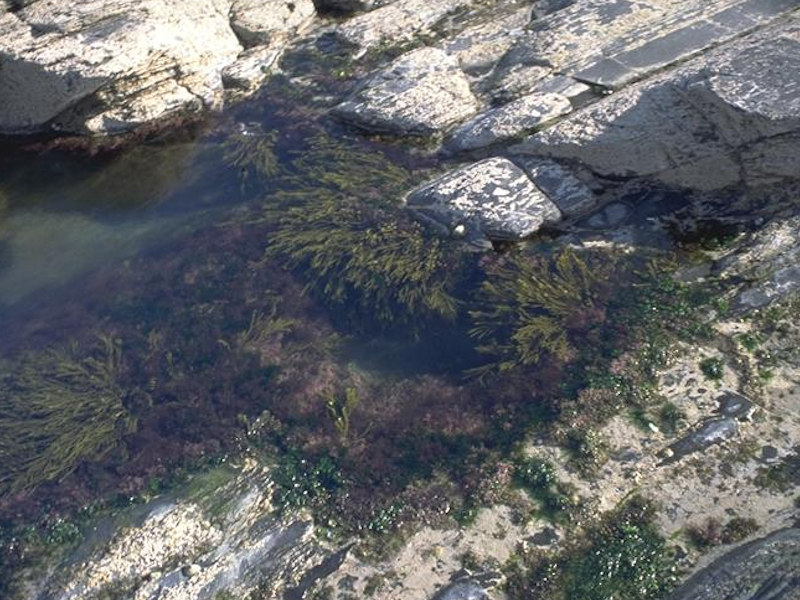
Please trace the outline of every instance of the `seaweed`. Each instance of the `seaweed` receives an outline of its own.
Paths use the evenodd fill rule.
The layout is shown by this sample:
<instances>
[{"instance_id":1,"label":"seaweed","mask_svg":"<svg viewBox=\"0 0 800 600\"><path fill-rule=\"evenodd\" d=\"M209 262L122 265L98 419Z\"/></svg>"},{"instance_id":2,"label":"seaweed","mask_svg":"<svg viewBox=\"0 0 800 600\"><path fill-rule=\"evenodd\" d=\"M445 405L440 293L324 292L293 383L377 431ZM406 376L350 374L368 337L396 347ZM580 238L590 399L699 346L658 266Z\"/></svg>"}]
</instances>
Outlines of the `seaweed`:
<instances>
[{"instance_id":1,"label":"seaweed","mask_svg":"<svg viewBox=\"0 0 800 600\"><path fill-rule=\"evenodd\" d=\"M25 490L43 482L62 478L77 468L82 460L98 460L116 446L122 435L135 429L135 421L124 405L125 392L117 383L122 361L120 341L103 335L99 347L87 354L81 354L79 346L73 345L61 350L51 350L26 355L3 376L0 394L0 451L3 467L0 471L0 494Z\"/></svg>"},{"instance_id":2,"label":"seaweed","mask_svg":"<svg viewBox=\"0 0 800 600\"><path fill-rule=\"evenodd\" d=\"M457 303L451 292L458 271L459 255L439 239L426 239L420 225L396 208L402 193L412 185L412 175L408 170L390 163L379 153L357 150L323 137L310 139L308 151L298 154L292 162L292 173L286 174L278 191L269 198L260 218L272 225L266 259L276 259L307 281L307 289L345 319L350 326L362 330L374 325L382 327L419 322L431 316L453 319L457 313Z\"/></svg>"},{"instance_id":3,"label":"seaweed","mask_svg":"<svg viewBox=\"0 0 800 600\"><path fill-rule=\"evenodd\" d=\"M264 132L259 129L250 129L242 125L239 130L227 137L222 145L223 153L223 160L229 165L239 170L242 190L246 189L251 177L266 179L277 177L282 172L277 147L278 137L277 132L273 131Z\"/></svg>"},{"instance_id":4,"label":"seaweed","mask_svg":"<svg viewBox=\"0 0 800 600\"><path fill-rule=\"evenodd\" d=\"M480 292L480 308L470 312L474 323L471 333L475 339L485 342L478 347L479 351L493 355L496 361L474 371L480 375L495 370L502 372L521 366L537 364L547 357L566 362L577 356L576 337L605 322L606 304L612 290L608 275L613 258L579 253L570 248L564 248L549 258L534 258L522 253L513 254L489 272Z\"/></svg>"}]
</instances>

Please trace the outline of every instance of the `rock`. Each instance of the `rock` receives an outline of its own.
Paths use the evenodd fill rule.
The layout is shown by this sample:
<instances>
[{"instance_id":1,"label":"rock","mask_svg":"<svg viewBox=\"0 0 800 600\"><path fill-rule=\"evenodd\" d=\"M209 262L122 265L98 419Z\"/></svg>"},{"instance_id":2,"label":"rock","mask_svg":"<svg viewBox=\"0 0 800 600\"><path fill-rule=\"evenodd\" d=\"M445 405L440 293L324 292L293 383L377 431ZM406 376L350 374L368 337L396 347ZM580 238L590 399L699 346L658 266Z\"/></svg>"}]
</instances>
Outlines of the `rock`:
<instances>
[{"instance_id":1,"label":"rock","mask_svg":"<svg viewBox=\"0 0 800 600\"><path fill-rule=\"evenodd\" d=\"M473 4L476 0L401 0L376 9L346 21L336 29L335 34L337 38L360 49L360 54L383 43L394 44L411 40L430 29L449 13Z\"/></svg>"},{"instance_id":2,"label":"rock","mask_svg":"<svg viewBox=\"0 0 800 600\"><path fill-rule=\"evenodd\" d=\"M759 148L767 158L774 143L782 145L787 135L800 133L800 19L794 14L779 25L770 27L659 77L608 97L594 105L568 117L553 127L532 137L511 151L525 154L577 160L603 177L652 178L669 185L709 191L744 183L755 185L766 182L758 176L764 169L753 165L754 148Z\"/></svg>"},{"instance_id":3,"label":"rock","mask_svg":"<svg viewBox=\"0 0 800 600\"><path fill-rule=\"evenodd\" d=\"M390 0L382 2L375 0L317 0L316 3L320 10L350 13L370 10L382 4L388 4Z\"/></svg>"},{"instance_id":4,"label":"rock","mask_svg":"<svg viewBox=\"0 0 800 600\"><path fill-rule=\"evenodd\" d=\"M435 226L447 235L460 225L466 227L466 239L477 246L488 246L487 241L518 240L531 235L540 229L542 225L559 220L561 215L555 204L539 190L521 169L506 159L490 158L453 171L411 192L407 198L407 205L420 217Z\"/></svg>"},{"instance_id":5,"label":"rock","mask_svg":"<svg viewBox=\"0 0 800 600\"><path fill-rule=\"evenodd\" d=\"M346 121L366 130L403 135L429 135L442 132L473 114L478 109L478 103L471 91L468 80L453 58L441 50L426 47L415 50L400 57L385 69L368 79L361 89L334 109L334 114Z\"/></svg>"},{"instance_id":6,"label":"rock","mask_svg":"<svg viewBox=\"0 0 800 600\"><path fill-rule=\"evenodd\" d=\"M734 418L740 421L750 421L756 410L755 404L747 398L739 394L732 392L727 392L718 400L720 404L717 412L726 417Z\"/></svg>"},{"instance_id":7,"label":"rock","mask_svg":"<svg viewBox=\"0 0 800 600\"><path fill-rule=\"evenodd\" d=\"M531 94L498 108L483 112L457 129L448 142L448 148L455 151L466 151L492 145L531 132L546 123L569 113L573 107L568 99L557 94Z\"/></svg>"},{"instance_id":8,"label":"rock","mask_svg":"<svg viewBox=\"0 0 800 600\"><path fill-rule=\"evenodd\" d=\"M255 89L269 77L272 71L272 67L281 55L283 48L280 44L274 45L257 46L244 51L234 62L223 69L221 75L223 86L227 89L241 90L246 92Z\"/></svg>"},{"instance_id":9,"label":"rock","mask_svg":"<svg viewBox=\"0 0 800 600\"><path fill-rule=\"evenodd\" d=\"M550 546L556 543L561 538L553 527L546 527L539 532L538 532L529 538L531 543L538 546Z\"/></svg>"},{"instance_id":10,"label":"rock","mask_svg":"<svg viewBox=\"0 0 800 600\"><path fill-rule=\"evenodd\" d=\"M542 17L533 22L527 35L522 37L500 62L493 77L494 97L501 98L515 97L530 92L533 86L552 71L567 75L579 81L616 89L744 34L769 22L782 13L797 7L795 0L775 0L766 4L759 0L688 0L681 2L666 0L578 0L565 6L561 2L546 3L544 12L552 14L533 13Z\"/></svg>"},{"instance_id":11,"label":"rock","mask_svg":"<svg viewBox=\"0 0 800 600\"><path fill-rule=\"evenodd\" d=\"M437 593L431 600L489 600L486 590L475 582L467 580L465 581L458 581L449 585Z\"/></svg>"},{"instance_id":12,"label":"rock","mask_svg":"<svg viewBox=\"0 0 800 600\"><path fill-rule=\"evenodd\" d=\"M539 19L547 15L575 4L576 0L539 0L534 4L533 11L533 16Z\"/></svg>"},{"instance_id":13,"label":"rock","mask_svg":"<svg viewBox=\"0 0 800 600\"><path fill-rule=\"evenodd\" d=\"M598 201L596 196L588 186L580 180L568 169L553 161L530 158L526 158L518 162L540 190L544 192L556 205L565 216L573 217L587 213L596 206Z\"/></svg>"},{"instance_id":14,"label":"rock","mask_svg":"<svg viewBox=\"0 0 800 600\"><path fill-rule=\"evenodd\" d=\"M221 107L223 98L220 70L236 59L241 47L228 22L228 2L223 0L94 0L77 3L64 3L57 0L39 0L17 12L0 15L0 133L26 133L44 129L50 124L59 129L100 133L114 133L189 110Z\"/></svg>"},{"instance_id":15,"label":"rock","mask_svg":"<svg viewBox=\"0 0 800 600\"><path fill-rule=\"evenodd\" d=\"M471 76L477 77L486 74L522 34L524 27L530 19L530 7L523 7L503 16L494 17L483 23L469 27L456 35L446 40L439 46L446 52L457 59L459 65L464 72Z\"/></svg>"},{"instance_id":16,"label":"rock","mask_svg":"<svg viewBox=\"0 0 800 600\"><path fill-rule=\"evenodd\" d=\"M181 573L184 577L189 578L195 577L201 573L203 569L199 565L195 564L185 565L181 570Z\"/></svg>"},{"instance_id":17,"label":"rock","mask_svg":"<svg viewBox=\"0 0 800 600\"><path fill-rule=\"evenodd\" d=\"M800 597L800 529L790 528L781 530L728 552L691 577L670 596L669 600L790 600Z\"/></svg>"},{"instance_id":18,"label":"rock","mask_svg":"<svg viewBox=\"0 0 800 600\"><path fill-rule=\"evenodd\" d=\"M277 38L283 38L298 31L311 22L315 14L315 7L312 0L233 0L231 8L231 26L245 47L274 43Z\"/></svg>"},{"instance_id":19,"label":"rock","mask_svg":"<svg viewBox=\"0 0 800 600\"><path fill-rule=\"evenodd\" d=\"M662 464L675 462L692 453L704 450L714 445L719 444L736 436L739 430L739 425L736 418L726 417L707 419L698 429L669 446L671 454L666 451L662 453L664 457Z\"/></svg>"}]
</instances>

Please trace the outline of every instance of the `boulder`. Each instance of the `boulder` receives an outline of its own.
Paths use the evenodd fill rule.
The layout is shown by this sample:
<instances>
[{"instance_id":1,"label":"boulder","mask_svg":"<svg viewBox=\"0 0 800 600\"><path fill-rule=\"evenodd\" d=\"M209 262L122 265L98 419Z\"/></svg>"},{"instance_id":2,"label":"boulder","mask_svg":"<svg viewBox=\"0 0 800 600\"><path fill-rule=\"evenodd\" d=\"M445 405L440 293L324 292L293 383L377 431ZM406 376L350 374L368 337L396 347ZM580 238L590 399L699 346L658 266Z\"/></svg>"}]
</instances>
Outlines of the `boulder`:
<instances>
[{"instance_id":1,"label":"boulder","mask_svg":"<svg viewBox=\"0 0 800 600\"><path fill-rule=\"evenodd\" d=\"M457 152L476 149L496 144L532 132L547 123L572 111L572 105L568 99L558 94L544 93L546 94L532 94L511 102L503 106L483 112L458 128L452 135L447 144L449 149Z\"/></svg>"},{"instance_id":2,"label":"boulder","mask_svg":"<svg viewBox=\"0 0 800 600\"><path fill-rule=\"evenodd\" d=\"M387 4L393 0L386 0L382 1L378 0L317 0L316 4L320 10L349 13L371 10L381 5Z\"/></svg>"},{"instance_id":3,"label":"boulder","mask_svg":"<svg viewBox=\"0 0 800 600\"><path fill-rule=\"evenodd\" d=\"M525 172L508 160L501 158L490 158L455 170L436 179L411 192L406 199L407 206L421 219L433 225L444 234L464 238L471 244L481 247L490 247L489 241L517 241L533 234L545 224L557 221L562 217L556 205L537 188Z\"/></svg>"},{"instance_id":4,"label":"boulder","mask_svg":"<svg viewBox=\"0 0 800 600\"><path fill-rule=\"evenodd\" d=\"M566 118L552 128L533 136L511 151L534 156L576 160L603 177L655 179L671 186L710 191L740 185L775 184L776 177L797 178L797 171L778 172L771 157L800 148L786 140L798 140L800 135L800 19L796 13L776 25L770 26L651 80L632 86Z\"/></svg>"},{"instance_id":5,"label":"boulder","mask_svg":"<svg viewBox=\"0 0 800 600\"><path fill-rule=\"evenodd\" d=\"M348 99L334 109L334 114L343 120L369 131L406 135L429 135L443 132L473 114L478 108L478 102L471 91L468 79L459 68L455 59L439 49L424 47L401 56L383 70L372 76Z\"/></svg>"},{"instance_id":6,"label":"boulder","mask_svg":"<svg viewBox=\"0 0 800 600\"><path fill-rule=\"evenodd\" d=\"M315 7L312 0L233 0L231 8L231 26L243 45L248 48L259 45L274 43L277 38L283 38L300 30L310 23L315 14Z\"/></svg>"},{"instance_id":7,"label":"boulder","mask_svg":"<svg viewBox=\"0 0 800 600\"><path fill-rule=\"evenodd\" d=\"M469 580L461 580L453 583L444 588L435 595L432 600L489 600L489 596L485 589L477 583Z\"/></svg>"}]
</instances>

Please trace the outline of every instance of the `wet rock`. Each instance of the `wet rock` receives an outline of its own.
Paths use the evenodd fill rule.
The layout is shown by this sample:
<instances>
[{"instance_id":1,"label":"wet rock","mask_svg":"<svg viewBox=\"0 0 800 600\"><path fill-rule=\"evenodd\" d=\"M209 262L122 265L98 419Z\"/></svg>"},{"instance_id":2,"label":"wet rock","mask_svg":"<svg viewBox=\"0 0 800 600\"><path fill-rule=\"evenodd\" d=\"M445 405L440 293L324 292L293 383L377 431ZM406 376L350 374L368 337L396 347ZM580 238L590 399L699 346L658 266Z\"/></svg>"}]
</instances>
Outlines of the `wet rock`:
<instances>
[{"instance_id":1,"label":"wet rock","mask_svg":"<svg viewBox=\"0 0 800 600\"><path fill-rule=\"evenodd\" d=\"M529 538L531 543L538 546L549 546L555 543L559 540L559 536L555 529L551 527L545 527L542 531L538 532Z\"/></svg>"},{"instance_id":2,"label":"wet rock","mask_svg":"<svg viewBox=\"0 0 800 600\"><path fill-rule=\"evenodd\" d=\"M471 91L468 80L453 58L441 50L432 48L421 48L401 56L386 68L370 78L354 95L334 109L334 114L352 124L370 131L407 135L429 135L442 132L473 114L478 109L478 103Z\"/></svg>"},{"instance_id":3,"label":"wet rock","mask_svg":"<svg viewBox=\"0 0 800 600\"><path fill-rule=\"evenodd\" d=\"M202 572L202 567L196 564L185 565L181 570L181 574L185 577L190 578L194 577L198 575Z\"/></svg>"},{"instance_id":4,"label":"wet rock","mask_svg":"<svg viewBox=\"0 0 800 600\"><path fill-rule=\"evenodd\" d=\"M800 529L790 527L730 551L690 578L670 596L669 600L789 600L800 597Z\"/></svg>"},{"instance_id":5,"label":"wet rock","mask_svg":"<svg viewBox=\"0 0 800 600\"><path fill-rule=\"evenodd\" d=\"M404 41L408 41L429 30L450 12L472 5L476 0L402 0L376 9L348 20L337 28L335 34L340 40L358 47L362 53L369 49L384 43L396 44Z\"/></svg>"},{"instance_id":6,"label":"wet rock","mask_svg":"<svg viewBox=\"0 0 800 600\"><path fill-rule=\"evenodd\" d=\"M370 10L381 5L387 4L392 0L387 0L382 2L378 0L316 0L317 6L322 10L327 10L351 13Z\"/></svg>"},{"instance_id":7,"label":"wet rock","mask_svg":"<svg viewBox=\"0 0 800 600\"><path fill-rule=\"evenodd\" d=\"M747 398L739 394L732 392L726 392L719 400L719 406L718 413L726 417L734 418L741 421L750 421L756 410L755 404Z\"/></svg>"},{"instance_id":8,"label":"wet rock","mask_svg":"<svg viewBox=\"0 0 800 600\"><path fill-rule=\"evenodd\" d=\"M778 457L779 453L778 449L774 446L770 445L766 445L762 447L760 457L762 461L767 462L775 461Z\"/></svg>"},{"instance_id":9,"label":"wet rock","mask_svg":"<svg viewBox=\"0 0 800 600\"><path fill-rule=\"evenodd\" d=\"M535 233L542 225L559 220L561 215L556 205L536 187L527 175L518 167L506 159L490 158L453 171L411 192L407 198L407 204L419 217L435 226L448 236L459 224L465 227L467 241L480 246L488 246L487 241L518 240Z\"/></svg>"},{"instance_id":10,"label":"wet rock","mask_svg":"<svg viewBox=\"0 0 800 600\"><path fill-rule=\"evenodd\" d=\"M459 581L452 584L443 589L433 596L432 600L488 600L489 597L485 589L475 582L467 580L465 581Z\"/></svg>"},{"instance_id":11,"label":"wet rock","mask_svg":"<svg viewBox=\"0 0 800 600\"><path fill-rule=\"evenodd\" d=\"M296 32L310 23L315 14L315 7L312 0L233 0L231 8L231 26L245 47L274 43L277 38L282 38Z\"/></svg>"},{"instance_id":12,"label":"wet rock","mask_svg":"<svg viewBox=\"0 0 800 600\"><path fill-rule=\"evenodd\" d=\"M568 117L555 126L534 136L515 149L520 153L578 160L596 173L608 177L648 177L671 185L703 190L716 190L743 183L756 185L773 179L760 179L761 168L753 166L751 158L755 146L768 163L773 142L783 144L787 135L800 132L800 21L795 13L776 25L730 44L725 48L652 80L608 97L591 107Z\"/></svg>"},{"instance_id":13,"label":"wet rock","mask_svg":"<svg viewBox=\"0 0 800 600\"><path fill-rule=\"evenodd\" d=\"M738 420L733 417L721 417L707 420L696 430L669 446L669 452L662 453L664 458L661 464L668 464L677 461L690 454L701 451L733 438L738 434L739 428Z\"/></svg>"},{"instance_id":14,"label":"wet rock","mask_svg":"<svg viewBox=\"0 0 800 600\"><path fill-rule=\"evenodd\" d=\"M518 162L538 188L546 194L556 205L564 216L572 217L587 213L597 205L597 197L591 189L568 169L553 161L530 158L524 158Z\"/></svg>"},{"instance_id":15,"label":"wet rock","mask_svg":"<svg viewBox=\"0 0 800 600\"><path fill-rule=\"evenodd\" d=\"M457 129L448 142L447 147L454 151L463 151L477 149L529 133L546 123L567 114L573 109L568 99L558 94L531 94L498 108L483 112Z\"/></svg>"}]
</instances>

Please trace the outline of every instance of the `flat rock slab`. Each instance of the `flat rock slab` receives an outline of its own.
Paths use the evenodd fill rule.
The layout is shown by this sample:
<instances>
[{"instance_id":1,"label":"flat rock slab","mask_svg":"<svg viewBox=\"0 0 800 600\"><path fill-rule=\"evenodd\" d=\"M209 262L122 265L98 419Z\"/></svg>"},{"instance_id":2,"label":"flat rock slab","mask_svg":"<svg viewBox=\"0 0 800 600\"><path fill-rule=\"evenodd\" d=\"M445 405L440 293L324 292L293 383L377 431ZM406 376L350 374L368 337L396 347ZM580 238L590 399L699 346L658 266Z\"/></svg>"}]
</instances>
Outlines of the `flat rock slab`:
<instances>
[{"instance_id":1,"label":"flat rock slab","mask_svg":"<svg viewBox=\"0 0 800 600\"><path fill-rule=\"evenodd\" d=\"M476 582L468 581L459 581L450 585L443 589L434 596L431 600L489 600L489 597L485 589Z\"/></svg>"},{"instance_id":2,"label":"flat rock slab","mask_svg":"<svg viewBox=\"0 0 800 600\"><path fill-rule=\"evenodd\" d=\"M669 446L669 450L661 464L670 464L676 462L690 454L702 451L733 438L738 434L739 426L737 417L725 417L709 419L703 422L696 430Z\"/></svg>"},{"instance_id":3,"label":"flat rock slab","mask_svg":"<svg viewBox=\"0 0 800 600\"><path fill-rule=\"evenodd\" d=\"M557 206L564 216L573 217L588 213L598 205L598 199L596 194L567 168L553 161L533 158L527 158L518 162L539 189L547 195Z\"/></svg>"},{"instance_id":4,"label":"flat rock slab","mask_svg":"<svg viewBox=\"0 0 800 600\"><path fill-rule=\"evenodd\" d=\"M407 206L424 220L431 223L447 235L464 236L466 240L477 245L486 245L487 240L496 241L516 241L534 234L546 223L558 221L562 216L556 205L538 189L524 171L506 159L490 158L453 171L411 192L407 198Z\"/></svg>"},{"instance_id":5,"label":"flat rock slab","mask_svg":"<svg viewBox=\"0 0 800 600\"><path fill-rule=\"evenodd\" d=\"M440 133L475 113L479 103L471 91L468 79L459 68L455 59L441 50L427 47L415 50L400 57L385 69L372 76L354 95L334 109L334 114L343 120L369 131L405 135L428 135Z\"/></svg>"},{"instance_id":6,"label":"flat rock slab","mask_svg":"<svg viewBox=\"0 0 800 600\"><path fill-rule=\"evenodd\" d=\"M710 191L743 184L774 183L779 175L771 159L777 151L793 156L798 154L800 139L787 147L787 142L800 133L800 17L795 12L777 25L770 26L653 79L632 86L564 119L553 127L532 137L512 151L533 155L577 160L601 176L657 179L669 185ZM786 172L784 179L797 178L797 173Z\"/></svg>"},{"instance_id":7,"label":"flat rock slab","mask_svg":"<svg viewBox=\"0 0 800 600\"><path fill-rule=\"evenodd\" d=\"M800 597L800 529L788 528L744 545L725 554L691 577L670 596L668 600L795 600Z\"/></svg>"},{"instance_id":8,"label":"flat rock slab","mask_svg":"<svg viewBox=\"0 0 800 600\"><path fill-rule=\"evenodd\" d=\"M344 42L358 47L362 53L383 43L395 44L413 39L419 35L428 31L443 18L450 13L474 4L477 0L401 0L362 14L345 22L335 30L336 37Z\"/></svg>"},{"instance_id":9,"label":"flat rock slab","mask_svg":"<svg viewBox=\"0 0 800 600\"><path fill-rule=\"evenodd\" d=\"M569 100L560 94L546 93L539 93L526 96L500 107L486 111L460 126L452 135L447 144L448 149L458 152L476 149L493 145L532 132L547 123L572 111L572 106Z\"/></svg>"},{"instance_id":10,"label":"flat rock slab","mask_svg":"<svg viewBox=\"0 0 800 600\"><path fill-rule=\"evenodd\" d=\"M274 43L277 38L284 37L299 30L308 24L315 15L315 7L312 0L233 0L231 8L231 26L245 47Z\"/></svg>"}]
</instances>

